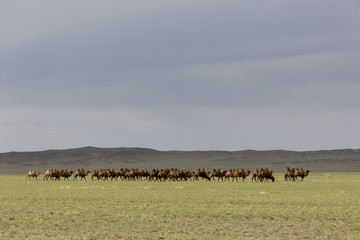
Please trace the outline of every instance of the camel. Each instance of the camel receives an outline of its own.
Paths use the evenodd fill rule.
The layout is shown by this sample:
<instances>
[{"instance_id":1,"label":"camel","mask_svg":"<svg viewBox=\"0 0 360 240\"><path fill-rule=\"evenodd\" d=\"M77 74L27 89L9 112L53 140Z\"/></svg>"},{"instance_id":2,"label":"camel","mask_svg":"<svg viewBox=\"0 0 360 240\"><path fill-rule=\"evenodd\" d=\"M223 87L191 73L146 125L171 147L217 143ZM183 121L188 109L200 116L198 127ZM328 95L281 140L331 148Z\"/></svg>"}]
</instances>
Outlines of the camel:
<instances>
[{"instance_id":1,"label":"camel","mask_svg":"<svg viewBox=\"0 0 360 240\"><path fill-rule=\"evenodd\" d=\"M176 169L171 168L167 176L169 180L177 181L181 180L179 181L185 180L185 181L187 180L189 175L187 170L179 170L175 168ZM166 170L165 172L167 172Z\"/></svg>"},{"instance_id":2,"label":"camel","mask_svg":"<svg viewBox=\"0 0 360 240\"><path fill-rule=\"evenodd\" d=\"M94 180L94 177L96 177L98 181L99 179L99 170L94 170L92 173L91 180Z\"/></svg>"},{"instance_id":3,"label":"camel","mask_svg":"<svg viewBox=\"0 0 360 240\"><path fill-rule=\"evenodd\" d=\"M173 169L174 168L170 169L170 171L168 175L169 180L178 181L180 177L180 170L176 169L178 168Z\"/></svg>"},{"instance_id":4,"label":"camel","mask_svg":"<svg viewBox=\"0 0 360 240\"><path fill-rule=\"evenodd\" d=\"M110 179L112 180L111 175L112 177L112 173L110 169L107 169L105 175L105 176L107 180Z\"/></svg>"},{"instance_id":5,"label":"camel","mask_svg":"<svg viewBox=\"0 0 360 240\"><path fill-rule=\"evenodd\" d=\"M31 176L33 180L35 177L37 180L37 178L40 174L40 172L36 172L35 170L30 170L32 171L29 171L26 177L26 180L28 177L29 181Z\"/></svg>"},{"instance_id":6,"label":"camel","mask_svg":"<svg viewBox=\"0 0 360 240\"><path fill-rule=\"evenodd\" d=\"M84 179L86 182L86 176L91 172L89 170L85 172L82 172L81 177L80 175L81 179L80 180Z\"/></svg>"},{"instance_id":7,"label":"camel","mask_svg":"<svg viewBox=\"0 0 360 240\"><path fill-rule=\"evenodd\" d=\"M79 169L75 172L73 180L77 179L78 175L80 177L80 181L83 179L85 179L86 182L86 177L89 173L91 171L86 171L85 173L84 169L81 170Z\"/></svg>"},{"instance_id":8,"label":"camel","mask_svg":"<svg viewBox=\"0 0 360 240\"><path fill-rule=\"evenodd\" d=\"M122 167L119 171L119 176L121 180L124 180L126 175L126 173L128 170L129 169L125 168L125 171Z\"/></svg>"},{"instance_id":9,"label":"camel","mask_svg":"<svg viewBox=\"0 0 360 240\"><path fill-rule=\"evenodd\" d=\"M246 177L250 175L251 171L249 170L245 171L247 172L243 172L242 179L243 183L246 179Z\"/></svg>"},{"instance_id":10,"label":"camel","mask_svg":"<svg viewBox=\"0 0 360 240\"><path fill-rule=\"evenodd\" d=\"M157 176L160 171L157 169L156 170L154 169L150 172L149 176L149 180L153 180L157 179Z\"/></svg>"},{"instance_id":11,"label":"camel","mask_svg":"<svg viewBox=\"0 0 360 240\"><path fill-rule=\"evenodd\" d=\"M108 179L107 178L107 173L105 169L100 169L100 171L98 171L98 178L104 180Z\"/></svg>"},{"instance_id":12,"label":"camel","mask_svg":"<svg viewBox=\"0 0 360 240\"><path fill-rule=\"evenodd\" d=\"M305 171L301 168L300 170L295 172L296 176L295 175L296 180L298 176L299 177L302 179L299 181L303 181L306 176L308 176L308 175L310 172L310 170Z\"/></svg>"},{"instance_id":13,"label":"camel","mask_svg":"<svg viewBox=\"0 0 360 240\"><path fill-rule=\"evenodd\" d=\"M246 173L244 169L239 170L238 168L235 172L234 170L233 181L235 178L237 182L238 180L238 178L242 178L243 183L244 182L246 178L250 173L249 169Z\"/></svg>"},{"instance_id":14,"label":"camel","mask_svg":"<svg viewBox=\"0 0 360 240\"><path fill-rule=\"evenodd\" d=\"M32 178L35 172L35 170L30 170L27 174L26 179L29 179L29 181L31 176Z\"/></svg>"},{"instance_id":15,"label":"camel","mask_svg":"<svg viewBox=\"0 0 360 240\"><path fill-rule=\"evenodd\" d=\"M48 168L44 174L43 180L46 180L44 179L49 180L47 179L51 176L52 170L49 169Z\"/></svg>"},{"instance_id":16,"label":"camel","mask_svg":"<svg viewBox=\"0 0 360 240\"><path fill-rule=\"evenodd\" d=\"M284 175L284 181L292 181L290 180L294 181L295 180L294 176L295 172L295 168L290 169L288 166L287 168Z\"/></svg>"},{"instance_id":17,"label":"camel","mask_svg":"<svg viewBox=\"0 0 360 240\"><path fill-rule=\"evenodd\" d=\"M168 179L171 180L176 181L174 180L179 180L177 178L177 174L178 170L176 169L174 169L172 168L169 173L168 175Z\"/></svg>"},{"instance_id":18,"label":"camel","mask_svg":"<svg viewBox=\"0 0 360 240\"><path fill-rule=\"evenodd\" d=\"M129 181L131 178L131 180L135 180L139 179L140 175L140 173L138 169L137 168L135 169L131 169L131 170L128 174Z\"/></svg>"},{"instance_id":19,"label":"camel","mask_svg":"<svg viewBox=\"0 0 360 240\"><path fill-rule=\"evenodd\" d=\"M183 181L181 180L187 181L188 177L188 172L185 170L177 170L175 173L175 178L178 182L178 180Z\"/></svg>"},{"instance_id":20,"label":"camel","mask_svg":"<svg viewBox=\"0 0 360 240\"><path fill-rule=\"evenodd\" d=\"M275 180L276 179L272 176L273 172L268 170L268 168L264 169L262 168L260 171L259 176L260 177L258 177L261 182L263 182L265 179L265 182L268 182L269 179L271 179L273 183Z\"/></svg>"},{"instance_id":21,"label":"camel","mask_svg":"<svg viewBox=\"0 0 360 240\"><path fill-rule=\"evenodd\" d=\"M73 182L76 178L77 181L77 177L80 176L81 172L81 170L79 169L77 169L74 175Z\"/></svg>"},{"instance_id":22,"label":"camel","mask_svg":"<svg viewBox=\"0 0 360 240\"><path fill-rule=\"evenodd\" d=\"M212 177L215 182L215 177L219 178L218 179L218 183L220 179L223 181L224 181L223 177L224 179L226 172L226 170L224 171L219 170L221 169L216 170L214 169L211 175L211 179Z\"/></svg>"},{"instance_id":23,"label":"camel","mask_svg":"<svg viewBox=\"0 0 360 240\"><path fill-rule=\"evenodd\" d=\"M252 183L254 179L257 183L258 179L259 171L260 170L256 169L253 171L252 181Z\"/></svg>"},{"instance_id":24,"label":"camel","mask_svg":"<svg viewBox=\"0 0 360 240\"><path fill-rule=\"evenodd\" d=\"M204 178L208 180L209 181L211 181L211 179L206 171L203 169L202 170L198 169L195 173L194 175L194 179L198 180L199 177L203 178L201 179L204 180Z\"/></svg>"},{"instance_id":25,"label":"camel","mask_svg":"<svg viewBox=\"0 0 360 240\"><path fill-rule=\"evenodd\" d=\"M297 167L294 173L294 182L295 180L298 181L298 175L299 177L302 173L302 170L301 170L298 168Z\"/></svg>"},{"instance_id":26,"label":"camel","mask_svg":"<svg viewBox=\"0 0 360 240\"><path fill-rule=\"evenodd\" d=\"M230 181L230 177L232 177L232 181L234 181L234 176L235 170L230 169L230 170L227 171L225 175L225 181L228 180Z\"/></svg>"},{"instance_id":27,"label":"camel","mask_svg":"<svg viewBox=\"0 0 360 240\"><path fill-rule=\"evenodd\" d=\"M113 179L117 180L120 175L120 172L116 172L113 168L110 172L110 179L113 180Z\"/></svg>"},{"instance_id":28,"label":"camel","mask_svg":"<svg viewBox=\"0 0 360 240\"><path fill-rule=\"evenodd\" d=\"M234 170L233 177L233 182L235 178L238 183L238 178L242 178L244 172L245 172L242 168L241 170L238 169Z\"/></svg>"},{"instance_id":29,"label":"camel","mask_svg":"<svg viewBox=\"0 0 360 240\"><path fill-rule=\"evenodd\" d=\"M40 172L35 172L37 173L33 176L37 179L37 177L42 173Z\"/></svg>"},{"instance_id":30,"label":"camel","mask_svg":"<svg viewBox=\"0 0 360 240\"><path fill-rule=\"evenodd\" d=\"M54 181L59 180L59 182L62 175L64 172L64 170L58 171L60 170L56 170L52 172L51 179L54 180L52 179L56 180Z\"/></svg>"},{"instance_id":31,"label":"camel","mask_svg":"<svg viewBox=\"0 0 360 240\"><path fill-rule=\"evenodd\" d=\"M142 181L144 176L146 181L147 180L150 174L149 173L147 170L142 170L140 173L140 181L141 179Z\"/></svg>"},{"instance_id":32,"label":"camel","mask_svg":"<svg viewBox=\"0 0 360 240\"><path fill-rule=\"evenodd\" d=\"M162 181L166 181L167 177L167 174L165 170L161 169L159 173L157 175L157 179L155 180L162 182Z\"/></svg>"},{"instance_id":33,"label":"camel","mask_svg":"<svg viewBox=\"0 0 360 240\"><path fill-rule=\"evenodd\" d=\"M191 179L189 180L193 179L194 173L194 172L189 171L191 170L187 170L186 172L188 179Z\"/></svg>"},{"instance_id":34,"label":"camel","mask_svg":"<svg viewBox=\"0 0 360 240\"><path fill-rule=\"evenodd\" d=\"M73 172L73 171L68 172L67 170L63 172L61 176L64 178L64 182L66 178L69 182L69 177L71 177L71 176Z\"/></svg>"}]
</instances>

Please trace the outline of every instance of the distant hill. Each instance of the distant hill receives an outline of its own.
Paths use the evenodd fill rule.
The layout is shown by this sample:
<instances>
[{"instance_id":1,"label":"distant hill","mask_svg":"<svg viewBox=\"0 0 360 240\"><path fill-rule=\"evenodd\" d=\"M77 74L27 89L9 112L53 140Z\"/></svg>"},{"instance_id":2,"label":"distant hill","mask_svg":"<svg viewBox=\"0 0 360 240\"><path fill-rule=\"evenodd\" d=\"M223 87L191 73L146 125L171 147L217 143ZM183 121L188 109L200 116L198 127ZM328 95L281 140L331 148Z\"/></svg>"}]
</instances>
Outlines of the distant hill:
<instances>
[{"instance_id":1,"label":"distant hill","mask_svg":"<svg viewBox=\"0 0 360 240\"><path fill-rule=\"evenodd\" d=\"M127 167L128 168L150 169L157 168L178 168L194 170L198 168L204 168L208 170L220 168L220 169L241 168L252 170L256 168L267 167L275 172L283 172L287 166L309 169L315 172L333 172L360 171L360 149L323 150L319 151L288 151L280 150L258 151L254 150L232 151L158 151L153 149L139 148L107 148L85 147L81 148L60 150L50 150L34 152L16 152L0 153L0 174L22 174L31 169L35 169L42 172L49 168L64 169L72 170L79 168L91 169L110 168L118 169Z\"/></svg>"}]
</instances>

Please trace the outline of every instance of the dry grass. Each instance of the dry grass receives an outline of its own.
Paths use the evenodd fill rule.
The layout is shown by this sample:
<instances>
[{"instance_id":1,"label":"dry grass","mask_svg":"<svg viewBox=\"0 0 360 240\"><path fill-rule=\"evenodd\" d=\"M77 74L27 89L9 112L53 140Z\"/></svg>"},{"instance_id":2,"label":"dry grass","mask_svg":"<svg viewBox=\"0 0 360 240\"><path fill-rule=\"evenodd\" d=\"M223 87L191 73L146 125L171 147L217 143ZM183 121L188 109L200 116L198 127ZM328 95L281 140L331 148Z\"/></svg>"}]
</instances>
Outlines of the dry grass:
<instances>
[{"instance_id":1,"label":"dry grass","mask_svg":"<svg viewBox=\"0 0 360 240\"><path fill-rule=\"evenodd\" d=\"M311 174L302 182L282 182L282 175L278 174L276 183L253 183L248 179L245 183L219 182L161 182L83 181L48 182L40 180L25 181L25 176L0 176L0 239L238 239L242 238L249 239L360 239L359 215L360 203L360 174L333 173Z\"/></svg>"}]
</instances>

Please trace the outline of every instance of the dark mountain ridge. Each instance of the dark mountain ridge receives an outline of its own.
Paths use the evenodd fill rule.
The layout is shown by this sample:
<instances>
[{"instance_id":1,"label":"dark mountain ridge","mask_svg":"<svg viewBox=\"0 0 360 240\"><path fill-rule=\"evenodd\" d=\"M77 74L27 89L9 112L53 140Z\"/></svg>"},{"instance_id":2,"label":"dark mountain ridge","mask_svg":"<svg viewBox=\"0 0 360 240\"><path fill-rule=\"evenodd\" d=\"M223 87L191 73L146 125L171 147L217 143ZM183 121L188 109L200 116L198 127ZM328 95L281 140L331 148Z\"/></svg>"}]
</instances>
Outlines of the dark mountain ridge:
<instances>
[{"instance_id":1,"label":"dark mountain ridge","mask_svg":"<svg viewBox=\"0 0 360 240\"><path fill-rule=\"evenodd\" d=\"M286 167L300 167L317 172L333 172L360 171L360 149L347 149L307 151L266 150L264 151L250 150L234 151L220 151L215 150L205 151L161 151L145 148L109 148L83 147L81 148L59 150L50 150L31 152L16 152L0 153L0 174L9 174L24 173L31 169L35 169L38 171L44 171L49 168L65 169L69 169L85 168L89 170L103 168L111 168L118 169L127 167L128 168L150 169L157 168L178 168L191 169L204 168L208 170L217 169L243 168L252 170L256 168L267 167L276 172L283 172Z\"/></svg>"}]
</instances>

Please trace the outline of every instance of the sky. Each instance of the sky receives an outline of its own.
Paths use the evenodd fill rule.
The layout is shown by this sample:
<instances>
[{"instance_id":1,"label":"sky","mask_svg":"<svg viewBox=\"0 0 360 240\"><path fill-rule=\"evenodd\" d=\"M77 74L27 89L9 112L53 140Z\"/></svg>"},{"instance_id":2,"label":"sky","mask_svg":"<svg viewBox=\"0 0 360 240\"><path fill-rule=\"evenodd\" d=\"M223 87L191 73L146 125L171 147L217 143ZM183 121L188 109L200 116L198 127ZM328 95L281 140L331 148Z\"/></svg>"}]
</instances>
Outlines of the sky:
<instances>
[{"instance_id":1,"label":"sky","mask_svg":"<svg viewBox=\"0 0 360 240\"><path fill-rule=\"evenodd\" d=\"M246 1L184 0L122 1L64 0L60 1L38 0L28 1L0 0L0 152L74 148L86 146L107 147L143 147L161 150L264 150L279 149L300 151L328 149L360 148L360 2L324 0L312 1Z\"/></svg>"}]
</instances>

